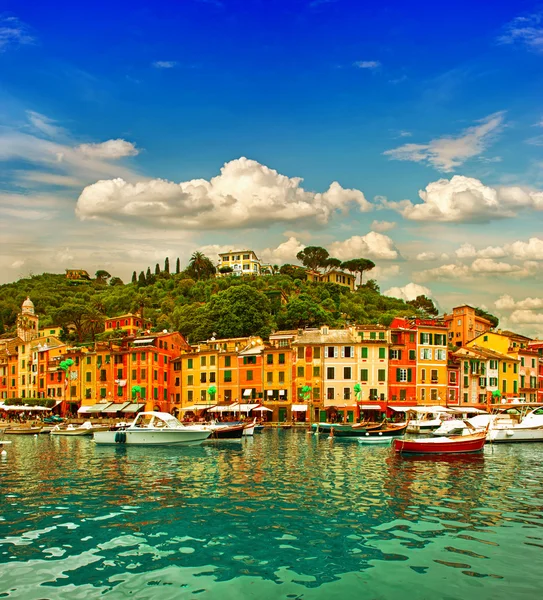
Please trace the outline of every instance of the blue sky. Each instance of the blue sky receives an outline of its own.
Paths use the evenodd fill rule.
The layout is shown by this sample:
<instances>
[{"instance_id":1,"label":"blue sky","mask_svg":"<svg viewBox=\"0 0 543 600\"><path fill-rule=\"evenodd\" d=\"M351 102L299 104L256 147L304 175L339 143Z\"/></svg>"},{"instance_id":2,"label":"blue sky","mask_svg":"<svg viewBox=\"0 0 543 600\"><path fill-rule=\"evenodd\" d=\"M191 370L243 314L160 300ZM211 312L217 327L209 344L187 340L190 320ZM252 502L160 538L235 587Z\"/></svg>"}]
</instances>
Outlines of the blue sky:
<instances>
[{"instance_id":1,"label":"blue sky","mask_svg":"<svg viewBox=\"0 0 543 600\"><path fill-rule=\"evenodd\" d=\"M467 2L383 2L378 6L346 0L221 0L183 0L152 5L148 2L41 3L4 1L0 15L0 238L0 281L9 281L31 273L75 267L107 270L124 278L169 256L186 262L193 251L203 249L212 257L243 242L272 263L293 262L302 245L324 245L340 259L366 255L379 265L374 275L383 290L408 298L420 292L431 294L444 311L461 302L482 305L501 316L505 326L535 334L543 332L542 258L543 160L543 6L533 2L492 4Z\"/></svg>"}]
</instances>

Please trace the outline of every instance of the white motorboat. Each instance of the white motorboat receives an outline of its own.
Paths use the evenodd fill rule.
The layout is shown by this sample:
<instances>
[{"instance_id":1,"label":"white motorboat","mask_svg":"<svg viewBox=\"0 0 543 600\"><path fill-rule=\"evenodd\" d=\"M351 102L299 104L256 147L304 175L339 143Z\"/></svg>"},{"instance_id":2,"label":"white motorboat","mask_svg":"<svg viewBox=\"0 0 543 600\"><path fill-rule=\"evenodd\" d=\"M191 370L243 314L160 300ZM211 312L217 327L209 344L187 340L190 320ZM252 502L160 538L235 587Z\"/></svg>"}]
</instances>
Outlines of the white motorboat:
<instances>
[{"instance_id":1,"label":"white motorboat","mask_svg":"<svg viewBox=\"0 0 543 600\"><path fill-rule=\"evenodd\" d=\"M419 406L406 409L406 413L415 413L415 418L410 418L408 422L407 433L417 433L421 434L426 433L431 433L436 429L440 427L446 416L453 412L453 410L444 406Z\"/></svg>"},{"instance_id":2,"label":"white motorboat","mask_svg":"<svg viewBox=\"0 0 543 600\"><path fill-rule=\"evenodd\" d=\"M185 426L176 418L168 413L149 411L139 413L131 425L123 430L102 431L94 433L94 440L96 444L121 445L149 445L156 446L187 445L187 446L200 444L211 435L212 431L196 425Z\"/></svg>"},{"instance_id":3,"label":"white motorboat","mask_svg":"<svg viewBox=\"0 0 543 600\"><path fill-rule=\"evenodd\" d=\"M535 408L519 406L514 413L509 408L505 415L499 414L492 417L488 437L489 441L496 443L529 442L543 442L543 407L540 406Z\"/></svg>"},{"instance_id":4,"label":"white motorboat","mask_svg":"<svg viewBox=\"0 0 543 600\"><path fill-rule=\"evenodd\" d=\"M433 436L441 437L445 436L471 435L477 432L484 430L489 423L491 415L480 409L472 407L452 407L455 414L450 416L453 418L445 418L437 429L432 432ZM473 413L477 416L469 418Z\"/></svg>"},{"instance_id":5,"label":"white motorboat","mask_svg":"<svg viewBox=\"0 0 543 600\"><path fill-rule=\"evenodd\" d=\"M109 430L109 426L97 425L93 425L90 421L86 421L81 425L68 424L65 428L58 425L52 428L49 432L50 435L57 436L90 436L99 431Z\"/></svg>"}]
</instances>

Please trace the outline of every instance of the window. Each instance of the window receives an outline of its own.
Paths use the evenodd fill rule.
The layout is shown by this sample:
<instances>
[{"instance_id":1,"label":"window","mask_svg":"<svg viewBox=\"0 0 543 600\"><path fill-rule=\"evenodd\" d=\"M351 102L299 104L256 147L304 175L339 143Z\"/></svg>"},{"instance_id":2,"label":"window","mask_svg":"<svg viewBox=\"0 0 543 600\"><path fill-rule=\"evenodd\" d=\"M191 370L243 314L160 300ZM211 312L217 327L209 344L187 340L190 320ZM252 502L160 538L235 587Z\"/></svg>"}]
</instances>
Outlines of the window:
<instances>
[{"instance_id":1,"label":"window","mask_svg":"<svg viewBox=\"0 0 543 600\"><path fill-rule=\"evenodd\" d=\"M494 370L498 369L498 361L496 360L490 360L489 363L489 368Z\"/></svg>"},{"instance_id":2,"label":"window","mask_svg":"<svg viewBox=\"0 0 543 600\"><path fill-rule=\"evenodd\" d=\"M200 364L203 368L204 367L206 366L206 362L207 358L206 356L201 356L200 359Z\"/></svg>"},{"instance_id":3,"label":"window","mask_svg":"<svg viewBox=\"0 0 543 600\"><path fill-rule=\"evenodd\" d=\"M421 348L420 353L420 358L423 360L431 360L432 358L432 350L429 348Z\"/></svg>"},{"instance_id":4,"label":"window","mask_svg":"<svg viewBox=\"0 0 543 600\"><path fill-rule=\"evenodd\" d=\"M313 355L314 359L320 359L321 357L321 348L319 347L315 347L313 350Z\"/></svg>"},{"instance_id":5,"label":"window","mask_svg":"<svg viewBox=\"0 0 543 600\"><path fill-rule=\"evenodd\" d=\"M431 390L431 401L437 401L438 399L438 393L437 389L433 388Z\"/></svg>"},{"instance_id":6,"label":"window","mask_svg":"<svg viewBox=\"0 0 543 600\"><path fill-rule=\"evenodd\" d=\"M421 396L421 400L422 402L426 401L426 389L422 388L420 392Z\"/></svg>"},{"instance_id":7,"label":"window","mask_svg":"<svg viewBox=\"0 0 543 600\"><path fill-rule=\"evenodd\" d=\"M368 347L362 347L361 350L361 356L363 359L367 359L368 357Z\"/></svg>"},{"instance_id":8,"label":"window","mask_svg":"<svg viewBox=\"0 0 543 600\"><path fill-rule=\"evenodd\" d=\"M279 358L278 363L281 364L285 364L285 354L279 354Z\"/></svg>"},{"instance_id":9,"label":"window","mask_svg":"<svg viewBox=\"0 0 543 600\"><path fill-rule=\"evenodd\" d=\"M231 358L230 356L226 356L225 358L224 356L224 366L226 367L230 367L231 365Z\"/></svg>"},{"instance_id":10,"label":"window","mask_svg":"<svg viewBox=\"0 0 543 600\"><path fill-rule=\"evenodd\" d=\"M416 360L416 351L414 350L409 350L409 360L412 361Z\"/></svg>"},{"instance_id":11,"label":"window","mask_svg":"<svg viewBox=\"0 0 543 600\"><path fill-rule=\"evenodd\" d=\"M297 376L300 377L304 377L304 367L302 366L297 368Z\"/></svg>"},{"instance_id":12,"label":"window","mask_svg":"<svg viewBox=\"0 0 543 600\"><path fill-rule=\"evenodd\" d=\"M498 385L498 379L493 377L490 377L489 380L489 386L492 387L497 387Z\"/></svg>"},{"instance_id":13,"label":"window","mask_svg":"<svg viewBox=\"0 0 543 600\"><path fill-rule=\"evenodd\" d=\"M106 388L100 388L100 397L105 399L107 392Z\"/></svg>"},{"instance_id":14,"label":"window","mask_svg":"<svg viewBox=\"0 0 543 600\"><path fill-rule=\"evenodd\" d=\"M158 381L158 372L159 371L155 370L153 372L153 379L154 381Z\"/></svg>"},{"instance_id":15,"label":"window","mask_svg":"<svg viewBox=\"0 0 543 600\"><path fill-rule=\"evenodd\" d=\"M385 338L385 332L379 332L378 336L380 340L384 340Z\"/></svg>"},{"instance_id":16,"label":"window","mask_svg":"<svg viewBox=\"0 0 543 600\"><path fill-rule=\"evenodd\" d=\"M421 369L421 381L423 384L426 380L426 369Z\"/></svg>"},{"instance_id":17,"label":"window","mask_svg":"<svg viewBox=\"0 0 543 600\"><path fill-rule=\"evenodd\" d=\"M446 359L446 350L442 349L437 349L435 352L435 356L436 360L443 361L447 360Z\"/></svg>"},{"instance_id":18,"label":"window","mask_svg":"<svg viewBox=\"0 0 543 600\"><path fill-rule=\"evenodd\" d=\"M427 345L431 344L431 334L429 333L420 333L420 344L425 345Z\"/></svg>"},{"instance_id":19,"label":"window","mask_svg":"<svg viewBox=\"0 0 543 600\"><path fill-rule=\"evenodd\" d=\"M267 358L266 361L268 365L274 364L273 363L273 354L267 354Z\"/></svg>"},{"instance_id":20,"label":"window","mask_svg":"<svg viewBox=\"0 0 543 600\"><path fill-rule=\"evenodd\" d=\"M86 364L89 364L87 365L91 364L92 360L92 357L88 356L87 358L86 356Z\"/></svg>"},{"instance_id":21,"label":"window","mask_svg":"<svg viewBox=\"0 0 543 600\"><path fill-rule=\"evenodd\" d=\"M469 387L469 378L468 376L464 376L463 381L463 387L465 388Z\"/></svg>"},{"instance_id":22,"label":"window","mask_svg":"<svg viewBox=\"0 0 543 600\"><path fill-rule=\"evenodd\" d=\"M320 377L320 366L314 366L313 369L313 377Z\"/></svg>"},{"instance_id":23,"label":"window","mask_svg":"<svg viewBox=\"0 0 543 600\"><path fill-rule=\"evenodd\" d=\"M117 369L117 379L122 379L123 377L123 369L121 368L119 369Z\"/></svg>"},{"instance_id":24,"label":"window","mask_svg":"<svg viewBox=\"0 0 543 600\"><path fill-rule=\"evenodd\" d=\"M439 346L446 346L446 334L434 334L434 345Z\"/></svg>"},{"instance_id":25,"label":"window","mask_svg":"<svg viewBox=\"0 0 543 600\"><path fill-rule=\"evenodd\" d=\"M405 389L400 389L399 400L402 401L406 401L407 397L407 390ZM394 400L394 397L393 398Z\"/></svg>"},{"instance_id":26,"label":"window","mask_svg":"<svg viewBox=\"0 0 543 600\"><path fill-rule=\"evenodd\" d=\"M187 391L187 400L188 402L192 402L193 400L193 392L194 391L191 390Z\"/></svg>"},{"instance_id":27,"label":"window","mask_svg":"<svg viewBox=\"0 0 543 600\"><path fill-rule=\"evenodd\" d=\"M313 388L313 400L316 401L320 401L320 388L316 387L317 388Z\"/></svg>"},{"instance_id":28,"label":"window","mask_svg":"<svg viewBox=\"0 0 543 600\"><path fill-rule=\"evenodd\" d=\"M216 374L215 372L211 372L210 374L209 372L209 382L211 383L215 383L216 381Z\"/></svg>"},{"instance_id":29,"label":"window","mask_svg":"<svg viewBox=\"0 0 543 600\"><path fill-rule=\"evenodd\" d=\"M516 363L514 363L513 368L514 373L517 374L518 370L518 364ZM521 362L521 366L523 366L522 364Z\"/></svg>"},{"instance_id":30,"label":"window","mask_svg":"<svg viewBox=\"0 0 543 600\"><path fill-rule=\"evenodd\" d=\"M410 369L403 369L399 368L397 369L396 370L396 381L399 382L411 382L412 380L412 370Z\"/></svg>"},{"instance_id":31,"label":"window","mask_svg":"<svg viewBox=\"0 0 543 600\"><path fill-rule=\"evenodd\" d=\"M193 359L191 358L187 360L187 367L188 369L192 369L193 367Z\"/></svg>"},{"instance_id":32,"label":"window","mask_svg":"<svg viewBox=\"0 0 543 600\"><path fill-rule=\"evenodd\" d=\"M131 372L131 376L133 380L137 379L137 369L133 369Z\"/></svg>"},{"instance_id":33,"label":"window","mask_svg":"<svg viewBox=\"0 0 543 600\"><path fill-rule=\"evenodd\" d=\"M299 359L303 359L305 354L304 351L304 347L298 347L297 352L297 358Z\"/></svg>"},{"instance_id":34,"label":"window","mask_svg":"<svg viewBox=\"0 0 543 600\"><path fill-rule=\"evenodd\" d=\"M366 369L361 369L360 376L360 380L363 382L367 382L368 380L368 370Z\"/></svg>"},{"instance_id":35,"label":"window","mask_svg":"<svg viewBox=\"0 0 543 600\"><path fill-rule=\"evenodd\" d=\"M503 362L502 365L503 374L504 373L506 373L507 369L507 363Z\"/></svg>"},{"instance_id":36,"label":"window","mask_svg":"<svg viewBox=\"0 0 543 600\"><path fill-rule=\"evenodd\" d=\"M334 398L334 388L327 388L327 399L329 400L333 400Z\"/></svg>"},{"instance_id":37,"label":"window","mask_svg":"<svg viewBox=\"0 0 543 600\"><path fill-rule=\"evenodd\" d=\"M193 375L188 375L187 378L187 385L192 386L193 384Z\"/></svg>"},{"instance_id":38,"label":"window","mask_svg":"<svg viewBox=\"0 0 543 600\"><path fill-rule=\"evenodd\" d=\"M329 379L330 380L335 378L335 368L333 367L328 367L327 370L327 379Z\"/></svg>"},{"instance_id":39,"label":"window","mask_svg":"<svg viewBox=\"0 0 543 600\"><path fill-rule=\"evenodd\" d=\"M347 358L350 358L354 356L354 348L350 346L347 346L343 348L343 356Z\"/></svg>"},{"instance_id":40,"label":"window","mask_svg":"<svg viewBox=\"0 0 543 600\"><path fill-rule=\"evenodd\" d=\"M389 359L392 360L401 360L401 350L390 350L389 353Z\"/></svg>"},{"instance_id":41,"label":"window","mask_svg":"<svg viewBox=\"0 0 543 600\"><path fill-rule=\"evenodd\" d=\"M384 369L379 369L378 372L378 381L381 382L385 382L386 380L386 370Z\"/></svg>"},{"instance_id":42,"label":"window","mask_svg":"<svg viewBox=\"0 0 543 600\"><path fill-rule=\"evenodd\" d=\"M351 367L344 367L344 376L343 378L347 380L352 378L352 372Z\"/></svg>"},{"instance_id":43,"label":"window","mask_svg":"<svg viewBox=\"0 0 543 600\"><path fill-rule=\"evenodd\" d=\"M207 381L207 375L205 372L200 374L200 382L202 383L206 383Z\"/></svg>"},{"instance_id":44,"label":"window","mask_svg":"<svg viewBox=\"0 0 543 600\"><path fill-rule=\"evenodd\" d=\"M325 357L329 358L333 358L337 356L337 348L336 348L332 346L330 347L326 347L325 350Z\"/></svg>"},{"instance_id":45,"label":"window","mask_svg":"<svg viewBox=\"0 0 543 600\"><path fill-rule=\"evenodd\" d=\"M370 334L370 340L375 340L376 338L376 333L375 331L371 331Z\"/></svg>"},{"instance_id":46,"label":"window","mask_svg":"<svg viewBox=\"0 0 543 600\"><path fill-rule=\"evenodd\" d=\"M257 359L256 361L256 356L244 356L243 359L243 364L245 364L256 365Z\"/></svg>"},{"instance_id":47,"label":"window","mask_svg":"<svg viewBox=\"0 0 543 600\"><path fill-rule=\"evenodd\" d=\"M252 381L253 379L253 370L248 370L246 376L247 381Z\"/></svg>"},{"instance_id":48,"label":"window","mask_svg":"<svg viewBox=\"0 0 543 600\"><path fill-rule=\"evenodd\" d=\"M266 381L268 384L272 384L273 382L273 372L267 372L266 375Z\"/></svg>"},{"instance_id":49,"label":"window","mask_svg":"<svg viewBox=\"0 0 543 600\"><path fill-rule=\"evenodd\" d=\"M479 387L486 388L486 378L482 377L480 377L479 380Z\"/></svg>"},{"instance_id":50,"label":"window","mask_svg":"<svg viewBox=\"0 0 543 600\"><path fill-rule=\"evenodd\" d=\"M284 384L285 380L285 373L284 371L280 371L278 374L278 380L279 384Z\"/></svg>"},{"instance_id":51,"label":"window","mask_svg":"<svg viewBox=\"0 0 543 600\"><path fill-rule=\"evenodd\" d=\"M232 380L232 371L230 370L225 370L224 373L224 382L227 383L231 382Z\"/></svg>"},{"instance_id":52,"label":"window","mask_svg":"<svg viewBox=\"0 0 543 600\"><path fill-rule=\"evenodd\" d=\"M410 343L414 343L415 341L415 335L414 333L410 333L409 335L409 339Z\"/></svg>"},{"instance_id":53,"label":"window","mask_svg":"<svg viewBox=\"0 0 543 600\"><path fill-rule=\"evenodd\" d=\"M523 368L525 365L525 361L524 357L520 357L520 363ZM24 361L22 362L24 363ZM24 366L24 364L22 365Z\"/></svg>"},{"instance_id":54,"label":"window","mask_svg":"<svg viewBox=\"0 0 543 600\"><path fill-rule=\"evenodd\" d=\"M363 331L359 331L358 334L361 340L364 339L364 333Z\"/></svg>"},{"instance_id":55,"label":"window","mask_svg":"<svg viewBox=\"0 0 543 600\"><path fill-rule=\"evenodd\" d=\"M86 382L91 382L92 380L92 376L91 372L86 372Z\"/></svg>"},{"instance_id":56,"label":"window","mask_svg":"<svg viewBox=\"0 0 543 600\"><path fill-rule=\"evenodd\" d=\"M140 374L140 378L142 379L146 379L146 369L141 369Z\"/></svg>"},{"instance_id":57,"label":"window","mask_svg":"<svg viewBox=\"0 0 543 600\"><path fill-rule=\"evenodd\" d=\"M350 388L344 388L343 391L343 395L344 399L349 400L350 400L351 396L351 392Z\"/></svg>"},{"instance_id":58,"label":"window","mask_svg":"<svg viewBox=\"0 0 543 600\"><path fill-rule=\"evenodd\" d=\"M431 372L431 382L433 383L437 383L438 381L438 370L432 369Z\"/></svg>"},{"instance_id":59,"label":"window","mask_svg":"<svg viewBox=\"0 0 543 600\"><path fill-rule=\"evenodd\" d=\"M385 359L386 355L386 348L384 347L379 347L379 359Z\"/></svg>"}]
</instances>

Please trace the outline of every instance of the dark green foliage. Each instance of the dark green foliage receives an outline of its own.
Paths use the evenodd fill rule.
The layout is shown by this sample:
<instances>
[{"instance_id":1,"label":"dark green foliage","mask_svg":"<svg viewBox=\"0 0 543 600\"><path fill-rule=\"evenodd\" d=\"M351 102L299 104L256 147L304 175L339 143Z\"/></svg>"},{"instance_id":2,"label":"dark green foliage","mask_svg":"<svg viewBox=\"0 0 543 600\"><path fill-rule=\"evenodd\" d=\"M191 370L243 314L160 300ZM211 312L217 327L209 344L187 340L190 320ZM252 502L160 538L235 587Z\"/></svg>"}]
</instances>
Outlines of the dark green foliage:
<instances>
[{"instance_id":1,"label":"dark green foliage","mask_svg":"<svg viewBox=\"0 0 543 600\"><path fill-rule=\"evenodd\" d=\"M136 284L137 282L137 276L136 271L134 271L132 277L132 281L131 279L132 284Z\"/></svg>"},{"instance_id":2,"label":"dark green foliage","mask_svg":"<svg viewBox=\"0 0 543 600\"><path fill-rule=\"evenodd\" d=\"M141 271L138 278L138 285L141 286L145 286L146 284L146 279L145 275L143 271Z\"/></svg>"},{"instance_id":3,"label":"dark green foliage","mask_svg":"<svg viewBox=\"0 0 543 600\"><path fill-rule=\"evenodd\" d=\"M159 275L161 271L160 272L160 267L158 263L155 266L155 275Z\"/></svg>"},{"instance_id":4,"label":"dark green foliage","mask_svg":"<svg viewBox=\"0 0 543 600\"><path fill-rule=\"evenodd\" d=\"M437 316L439 312L432 300L424 295L419 295L415 300L407 301L407 304L412 306L426 315L433 316Z\"/></svg>"},{"instance_id":5,"label":"dark green foliage","mask_svg":"<svg viewBox=\"0 0 543 600\"><path fill-rule=\"evenodd\" d=\"M179 256L176 261L176 274L179 274L180 272L180 261Z\"/></svg>"},{"instance_id":6,"label":"dark green foliage","mask_svg":"<svg viewBox=\"0 0 543 600\"><path fill-rule=\"evenodd\" d=\"M164 268L164 272L169 274L170 273L169 258L167 257L166 256Z\"/></svg>"},{"instance_id":7,"label":"dark green foliage","mask_svg":"<svg viewBox=\"0 0 543 600\"><path fill-rule=\"evenodd\" d=\"M477 307L473 310L475 310L475 314L480 317L484 318L490 321L492 325L493 329L497 327L499 323L499 318L492 314L484 310Z\"/></svg>"},{"instance_id":8,"label":"dark green foliage","mask_svg":"<svg viewBox=\"0 0 543 600\"><path fill-rule=\"evenodd\" d=\"M320 271L321 268L324 268L329 257L329 253L325 248L313 246L308 246L298 253L296 257L305 267L313 271Z\"/></svg>"}]
</instances>

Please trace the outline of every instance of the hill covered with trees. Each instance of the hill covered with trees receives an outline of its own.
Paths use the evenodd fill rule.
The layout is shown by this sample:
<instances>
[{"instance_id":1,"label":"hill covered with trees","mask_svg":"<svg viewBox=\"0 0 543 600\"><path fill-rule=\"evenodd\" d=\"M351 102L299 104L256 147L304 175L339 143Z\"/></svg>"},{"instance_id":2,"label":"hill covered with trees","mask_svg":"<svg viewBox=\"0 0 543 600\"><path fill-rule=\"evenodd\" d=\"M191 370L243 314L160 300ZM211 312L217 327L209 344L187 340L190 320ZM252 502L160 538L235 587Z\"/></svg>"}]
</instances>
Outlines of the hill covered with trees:
<instances>
[{"instance_id":1,"label":"hill covered with trees","mask_svg":"<svg viewBox=\"0 0 543 600\"><path fill-rule=\"evenodd\" d=\"M133 274L131 282L126 284L119 278L103 270L97 271L93 280L77 282L69 281L64 274L45 273L0 286L0 334L15 332L16 317L25 298L30 297L40 318L40 326L62 325L66 341L80 343L120 336L118 332L104 332L104 319L129 312L141 314L152 322L155 331L180 330L192 343L212 337L236 337L254 334L266 337L274 330L302 328L309 326L378 323L388 325L394 316L426 316L437 313L431 300L423 298L407 303L401 300L381 295L377 281L370 279L354 292L337 284L306 281L304 269L291 265L273 268L268 275L239 277L231 275L215 278L215 269L210 259L196 251L186 269L182 270L177 258L175 272L171 274L168 258L163 265ZM355 273L371 270L373 262L349 264ZM311 268L320 268L316 263Z\"/></svg>"}]
</instances>

